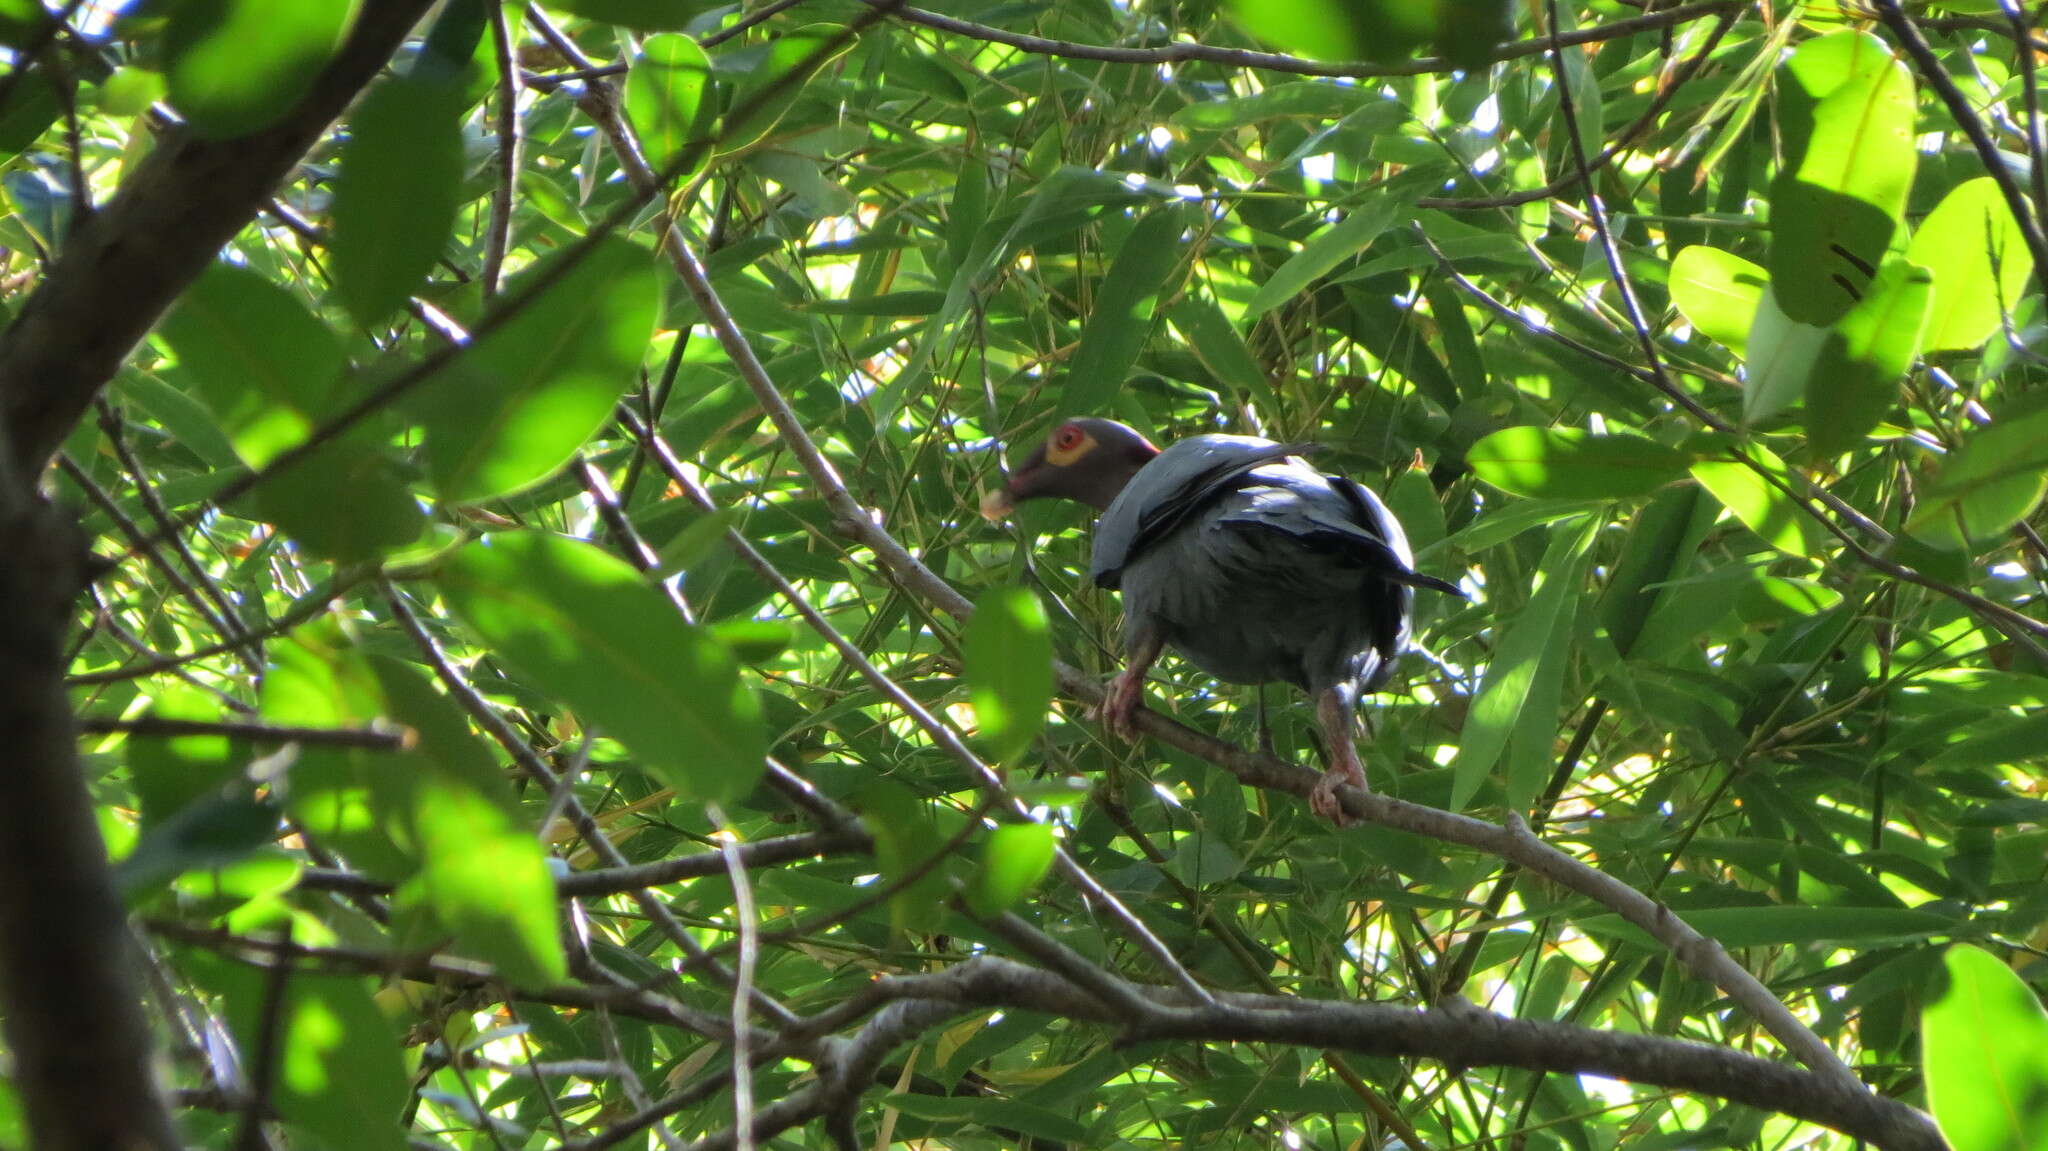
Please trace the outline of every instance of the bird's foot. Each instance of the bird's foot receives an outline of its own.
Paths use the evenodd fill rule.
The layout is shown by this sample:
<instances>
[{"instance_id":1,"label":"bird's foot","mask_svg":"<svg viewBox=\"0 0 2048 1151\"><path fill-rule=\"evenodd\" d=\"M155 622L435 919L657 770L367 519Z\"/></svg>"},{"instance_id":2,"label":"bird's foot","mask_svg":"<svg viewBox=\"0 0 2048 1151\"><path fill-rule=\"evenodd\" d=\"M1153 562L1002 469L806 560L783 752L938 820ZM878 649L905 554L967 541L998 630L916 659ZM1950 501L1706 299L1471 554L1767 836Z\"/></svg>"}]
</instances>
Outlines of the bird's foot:
<instances>
[{"instance_id":1,"label":"bird's foot","mask_svg":"<svg viewBox=\"0 0 2048 1151\"><path fill-rule=\"evenodd\" d=\"M1341 771L1331 771L1322 775L1313 786L1309 796L1309 803L1312 811L1317 817L1327 820L1339 828L1348 827L1351 818L1343 811L1336 789L1348 779Z\"/></svg>"},{"instance_id":2,"label":"bird's foot","mask_svg":"<svg viewBox=\"0 0 2048 1151\"><path fill-rule=\"evenodd\" d=\"M1344 810L1338 792L1339 787L1348 784L1366 791L1370 790L1361 765L1354 756L1341 757L1343 761L1324 772L1312 787L1309 797L1312 812L1319 817L1328 820L1340 829L1351 826L1358 821Z\"/></svg>"},{"instance_id":3,"label":"bird's foot","mask_svg":"<svg viewBox=\"0 0 2048 1151\"><path fill-rule=\"evenodd\" d=\"M1135 715L1142 696L1142 677L1132 675L1127 671L1112 677L1103 700L1093 711L1094 718L1100 721L1111 736L1127 741L1135 741L1137 734L1135 728Z\"/></svg>"}]
</instances>

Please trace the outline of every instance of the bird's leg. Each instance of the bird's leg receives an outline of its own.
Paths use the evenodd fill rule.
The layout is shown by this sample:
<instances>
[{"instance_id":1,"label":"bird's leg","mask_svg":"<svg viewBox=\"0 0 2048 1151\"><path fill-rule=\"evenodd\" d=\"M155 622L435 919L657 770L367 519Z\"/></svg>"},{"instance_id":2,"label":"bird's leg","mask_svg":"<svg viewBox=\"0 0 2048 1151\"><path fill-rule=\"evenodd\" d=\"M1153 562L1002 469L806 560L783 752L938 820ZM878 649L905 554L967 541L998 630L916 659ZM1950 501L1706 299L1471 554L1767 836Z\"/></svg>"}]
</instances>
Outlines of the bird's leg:
<instances>
[{"instance_id":1,"label":"bird's leg","mask_svg":"<svg viewBox=\"0 0 2048 1151\"><path fill-rule=\"evenodd\" d=\"M1153 634L1137 638L1127 652L1125 668L1112 678L1096 714L1110 734L1125 740L1135 740L1134 715L1141 701L1145 677L1163 649L1163 640Z\"/></svg>"},{"instance_id":2,"label":"bird's leg","mask_svg":"<svg viewBox=\"0 0 2048 1151\"><path fill-rule=\"evenodd\" d=\"M1331 687L1317 696L1317 715L1329 752L1329 766L1313 787L1309 798L1312 811L1340 827L1348 826L1353 820L1343 810L1335 789L1347 783L1364 790L1370 789L1355 745L1353 727L1353 704L1343 687Z\"/></svg>"},{"instance_id":3,"label":"bird's leg","mask_svg":"<svg viewBox=\"0 0 2048 1151\"><path fill-rule=\"evenodd\" d=\"M1268 718L1264 685L1255 685L1258 745L1259 750L1266 756L1277 758Z\"/></svg>"}]
</instances>

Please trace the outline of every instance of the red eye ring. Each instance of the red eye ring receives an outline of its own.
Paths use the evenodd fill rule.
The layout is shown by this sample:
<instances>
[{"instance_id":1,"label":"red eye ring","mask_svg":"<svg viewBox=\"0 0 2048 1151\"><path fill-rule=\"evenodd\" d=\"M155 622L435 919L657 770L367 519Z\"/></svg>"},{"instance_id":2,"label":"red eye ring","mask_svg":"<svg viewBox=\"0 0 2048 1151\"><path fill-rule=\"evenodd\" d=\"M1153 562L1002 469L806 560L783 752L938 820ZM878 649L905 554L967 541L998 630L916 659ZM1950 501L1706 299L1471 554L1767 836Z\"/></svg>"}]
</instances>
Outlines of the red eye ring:
<instances>
[{"instance_id":1,"label":"red eye ring","mask_svg":"<svg viewBox=\"0 0 2048 1151\"><path fill-rule=\"evenodd\" d=\"M1054 437L1054 446L1061 450L1071 450L1079 445L1083 438L1083 432L1077 425L1067 424L1058 429Z\"/></svg>"}]
</instances>

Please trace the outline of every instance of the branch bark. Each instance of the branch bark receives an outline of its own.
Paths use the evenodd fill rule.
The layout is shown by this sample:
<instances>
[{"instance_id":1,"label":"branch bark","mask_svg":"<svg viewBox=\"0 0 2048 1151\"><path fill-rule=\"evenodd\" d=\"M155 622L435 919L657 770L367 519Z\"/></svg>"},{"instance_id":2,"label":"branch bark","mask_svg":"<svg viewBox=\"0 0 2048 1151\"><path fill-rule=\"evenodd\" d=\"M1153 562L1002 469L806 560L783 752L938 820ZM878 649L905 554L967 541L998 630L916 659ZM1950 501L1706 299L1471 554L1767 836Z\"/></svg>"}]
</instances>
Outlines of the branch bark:
<instances>
[{"instance_id":1,"label":"branch bark","mask_svg":"<svg viewBox=\"0 0 2048 1151\"><path fill-rule=\"evenodd\" d=\"M149 1033L133 977L124 909L113 885L92 804L76 757L77 735L62 682L64 625L81 584L84 544L55 511L17 488L0 493L0 634L0 728L9 742L10 760L0 811L0 957L0 1016L14 1060L13 1080L24 1106L32 1145L42 1151L97 1151L104 1148L169 1151L179 1145L151 1076Z\"/></svg>"}]
</instances>

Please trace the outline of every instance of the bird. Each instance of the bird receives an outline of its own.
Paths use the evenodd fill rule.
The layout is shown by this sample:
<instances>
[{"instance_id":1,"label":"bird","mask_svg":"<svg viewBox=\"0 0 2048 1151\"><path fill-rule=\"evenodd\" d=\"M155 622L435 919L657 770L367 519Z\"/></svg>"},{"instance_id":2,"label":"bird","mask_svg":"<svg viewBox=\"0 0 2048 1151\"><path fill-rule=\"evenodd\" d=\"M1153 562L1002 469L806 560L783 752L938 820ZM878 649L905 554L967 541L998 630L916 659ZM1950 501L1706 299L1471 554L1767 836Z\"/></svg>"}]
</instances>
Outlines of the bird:
<instances>
[{"instance_id":1,"label":"bird","mask_svg":"<svg viewBox=\"0 0 2048 1151\"><path fill-rule=\"evenodd\" d=\"M1161 450L1130 426L1107 418L1068 418L980 502L983 516L1000 522L1022 501L1050 498L1078 501L1097 510L1089 575L1095 586L1122 591L1126 666L1110 681L1097 715L1112 734L1129 740L1147 671L1167 647L1217 680L1238 684L1291 683L1310 695L1329 752L1326 769L1310 792L1311 811L1341 827L1348 823L1336 790L1345 783L1369 790L1353 737L1359 699L1384 687L1409 640L1415 587L1463 597L1456 584L1419 572L1400 522L1372 490L1344 476L1323 472L1304 459L1321 445L1226 434L1203 434L1180 439Z\"/></svg>"}]
</instances>

